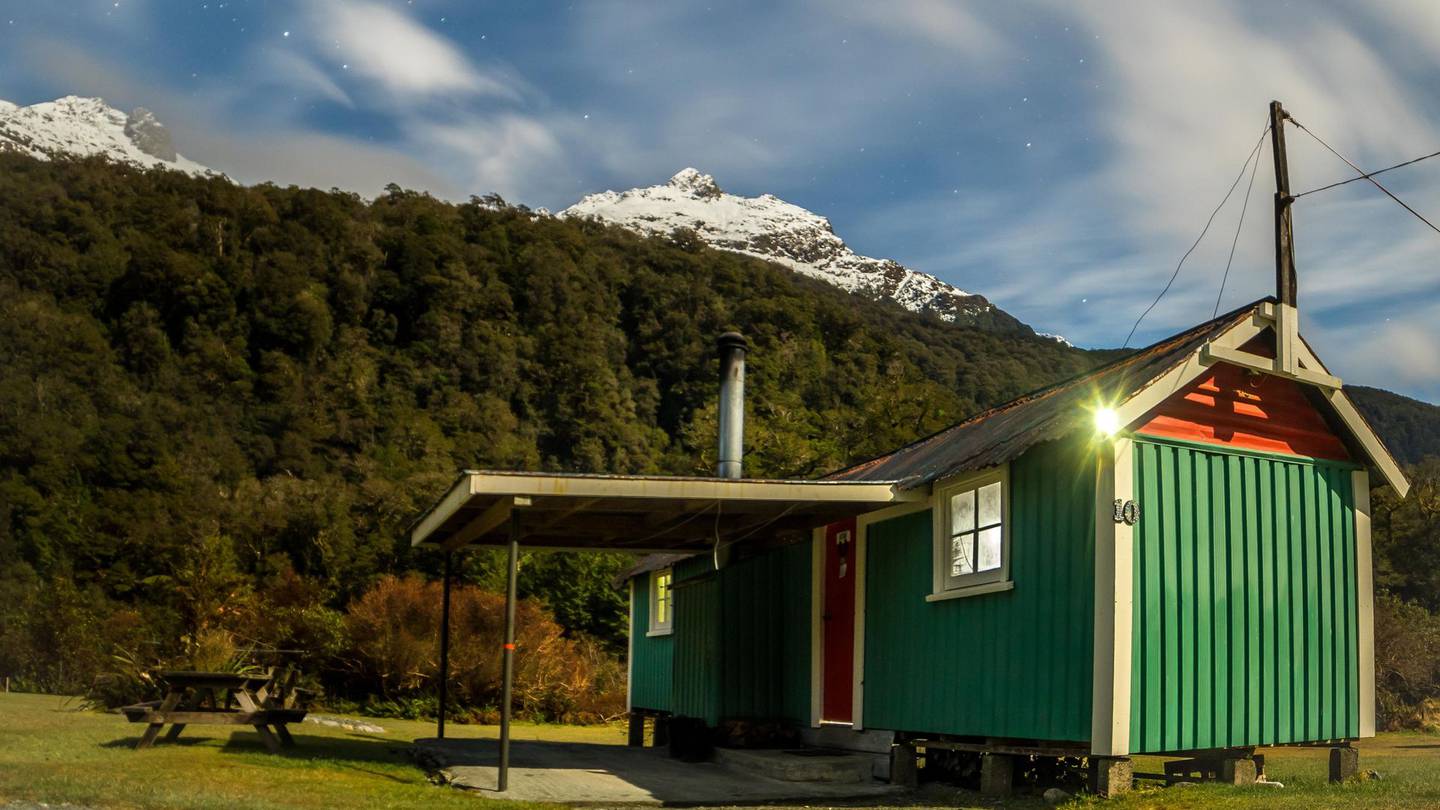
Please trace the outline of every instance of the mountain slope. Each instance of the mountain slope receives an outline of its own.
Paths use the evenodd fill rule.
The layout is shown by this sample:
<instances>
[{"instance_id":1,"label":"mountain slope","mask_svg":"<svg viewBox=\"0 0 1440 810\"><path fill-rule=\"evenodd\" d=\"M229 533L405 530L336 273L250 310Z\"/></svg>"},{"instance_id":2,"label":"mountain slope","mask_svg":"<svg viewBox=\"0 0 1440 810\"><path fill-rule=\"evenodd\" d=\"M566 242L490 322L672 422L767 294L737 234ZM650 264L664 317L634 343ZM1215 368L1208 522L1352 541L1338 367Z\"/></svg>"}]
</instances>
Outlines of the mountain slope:
<instances>
[{"instance_id":1,"label":"mountain slope","mask_svg":"<svg viewBox=\"0 0 1440 810\"><path fill-rule=\"evenodd\" d=\"M67 97L23 107L0 99L0 151L16 152L40 159L66 155L81 157L100 156L116 162L146 167L161 167L196 175L212 174L210 169L186 158L176 152L167 129L146 108L137 108L128 115L106 104L101 98Z\"/></svg>"},{"instance_id":2,"label":"mountain slope","mask_svg":"<svg viewBox=\"0 0 1440 810\"><path fill-rule=\"evenodd\" d=\"M1405 464L1415 464L1428 457L1440 458L1440 406L1407 397L1387 390L1360 386L1346 386L1346 390L1356 406L1379 434L1399 461Z\"/></svg>"},{"instance_id":3,"label":"mountain slope","mask_svg":"<svg viewBox=\"0 0 1440 810\"><path fill-rule=\"evenodd\" d=\"M589 195L559 214L566 217L593 217L646 234L665 234L688 229L712 247L774 261L797 272L871 298L893 300L912 312L934 314L942 320L1008 333L1033 334L1029 328L985 299L888 259L878 259L856 254L836 235L827 219L769 194L751 198L722 192L712 176L687 167L663 185Z\"/></svg>"}]
</instances>

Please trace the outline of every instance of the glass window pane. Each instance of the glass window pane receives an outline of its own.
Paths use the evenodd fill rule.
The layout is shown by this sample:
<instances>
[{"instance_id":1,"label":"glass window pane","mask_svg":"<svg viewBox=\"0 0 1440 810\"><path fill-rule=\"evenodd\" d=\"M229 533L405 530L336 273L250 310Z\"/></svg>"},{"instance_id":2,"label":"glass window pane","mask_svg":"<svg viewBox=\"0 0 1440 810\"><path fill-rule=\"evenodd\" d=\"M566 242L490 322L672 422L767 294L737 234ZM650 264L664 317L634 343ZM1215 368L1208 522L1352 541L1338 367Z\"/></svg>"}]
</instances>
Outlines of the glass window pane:
<instances>
[{"instance_id":1,"label":"glass window pane","mask_svg":"<svg viewBox=\"0 0 1440 810\"><path fill-rule=\"evenodd\" d=\"M653 624L660 627L668 624L670 617L671 593L670 585L672 576L669 572L657 574L654 579L655 588L654 601L654 610L655 614Z\"/></svg>"},{"instance_id":2,"label":"glass window pane","mask_svg":"<svg viewBox=\"0 0 1440 810\"><path fill-rule=\"evenodd\" d=\"M951 522L951 535L974 530L975 526L975 492L971 490L953 495L950 500Z\"/></svg>"},{"instance_id":3,"label":"glass window pane","mask_svg":"<svg viewBox=\"0 0 1440 810\"><path fill-rule=\"evenodd\" d=\"M959 535L951 538L950 571L950 576L956 577L974 573L975 569L973 557L973 545L976 536L972 533Z\"/></svg>"},{"instance_id":4,"label":"glass window pane","mask_svg":"<svg viewBox=\"0 0 1440 810\"><path fill-rule=\"evenodd\" d=\"M988 571L1000 568L1002 563L1002 530L1000 526L984 529L979 532L978 555L978 571Z\"/></svg>"},{"instance_id":5,"label":"glass window pane","mask_svg":"<svg viewBox=\"0 0 1440 810\"><path fill-rule=\"evenodd\" d=\"M1001 485L999 481L982 487L978 491L978 526L987 526L1001 523Z\"/></svg>"}]
</instances>

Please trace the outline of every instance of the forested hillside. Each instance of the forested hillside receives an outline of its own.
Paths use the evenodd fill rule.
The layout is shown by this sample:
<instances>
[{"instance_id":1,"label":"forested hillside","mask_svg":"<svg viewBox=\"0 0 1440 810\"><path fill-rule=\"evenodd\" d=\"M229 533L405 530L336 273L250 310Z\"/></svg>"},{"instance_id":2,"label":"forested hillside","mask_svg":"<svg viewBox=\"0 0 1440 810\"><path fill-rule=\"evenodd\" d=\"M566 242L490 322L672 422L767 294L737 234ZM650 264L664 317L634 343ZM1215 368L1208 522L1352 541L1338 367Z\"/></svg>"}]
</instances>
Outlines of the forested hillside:
<instances>
[{"instance_id":1,"label":"forested hillside","mask_svg":"<svg viewBox=\"0 0 1440 810\"><path fill-rule=\"evenodd\" d=\"M617 228L535 215L488 199L455 205L394 188L370 204L350 194L259 186L81 161L49 163L0 154L0 562L0 670L72 689L117 645L194 646L198 632L226 625L227 587L258 591L257 600L289 599L301 625L268 627L264 644L316 648L336 644L336 613L387 574L436 567L434 555L412 553L403 539L405 526L464 467L706 474L714 463L715 335L735 327L751 338L747 473L809 477L890 448L1098 361L1095 355L1039 338L1001 337L870 302L763 262L705 248L686 236L644 239ZM618 560L536 555L525 567L525 590L542 597L563 625L616 644L622 631L618 597L605 582ZM176 583L197 578L214 593L177 594ZM465 576L485 583L489 558L477 556ZM43 651L54 645L85 651L66 663ZM283 580L285 595L262 593ZM42 616L68 616L50 628Z\"/></svg>"},{"instance_id":2,"label":"forested hillside","mask_svg":"<svg viewBox=\"0 0 1440 810\"><path fill-rule=\"evenodd\" d=\"M1440 457L1440 407L1384 390L1360 386L1347 386L1346 390L1367 420L1384 438L1391 450L1402 463L1415 464L1428 457Z\"/></svg>"},{"instance_id":3,"label":"forested hillside","mask_svg":"<svg viewBox=\"0 0 1440 810\"><path fill-rule=\"evenodd\" d=\"M706 248L685 232L645 239L615 227L538 215L491 198L455 205L393 187L371 203L346 193L259 186L83 161L44 162L0 153L0 672L25 688L83 691L103 672L115 701L146 685L144 671L163 665L217 666L252 647L300 650L301 663L341 695L390 700L426 695L433 669L434 590L406 573L435 574L437 555L408 549L405 527L464 467L707 474L714 462L715 335L735 327L751 338L747 412L747 475L813 476L900 445L978 410L1091 367L1109 357L1038 338L983 332L863 299L758 260ZM525 706L546 717L603 716L582 696L615 688L624 630L621 597L608 583L624 557L535 554L522 565L522 595L536 599L526 649L548 649L551 659L522 661ZM1430 507L1440 475L1433 464L1414 467L1424 498L1377 504L1378 580L1425 611L1440 608L1431 578L1390 560L1440 558L1440 541ZM457 693L474 707L493 705L493 597L466 590L469 653L458 651ZM1366 414L1412 462L1436 448L1433 408L1379 391L1361 391ZM1440 681L1439 652L1401 677L1410 701ZM467 555L461 580L493 589L499 570L490 554ZM1397 626L1429 629L1440 651L1440 622L1408 618Z\"/></svg>"}]
</instances>

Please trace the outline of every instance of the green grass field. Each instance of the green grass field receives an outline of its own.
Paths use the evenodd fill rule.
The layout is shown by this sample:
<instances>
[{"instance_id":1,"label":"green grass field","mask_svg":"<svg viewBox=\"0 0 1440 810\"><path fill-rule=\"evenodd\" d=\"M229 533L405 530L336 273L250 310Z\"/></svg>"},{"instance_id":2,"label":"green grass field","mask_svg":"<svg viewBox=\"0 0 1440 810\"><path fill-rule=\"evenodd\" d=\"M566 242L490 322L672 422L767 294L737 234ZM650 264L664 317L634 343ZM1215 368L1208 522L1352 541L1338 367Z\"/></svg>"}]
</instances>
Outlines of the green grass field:
<instances>
[{"instance_id":1,"label":"green grass field","mask_svg":"<svg viewBox=\"0 0 1440 810\"><path fill-rule=\"evenodd\" d=\"M266 752L253 732L232 732L219 726L188 728L178 743L160 743L145 752L131 750L141 727L125 722L122 716L78 710L72 698L0 693L0 808L8 799L103 808L433 808L468 807L520 808L526 805L485 800L454 788L432 785L405 753L411 739L433 735L433 724L388 719L376 721L388 731L382 735L364 734L310 724L294 727L299 746L277 756ZM1286 788L1201 786L1144 789L1110 802L1082 799L1070 805L1133 810L1140 808L1247 808L1317 810L1328 808L1440 808L1440 737L1417 734L1387 734L1362 744L1361 768L1379 771L1382 780L1339 786L1328 786L1325 750L1267 750L1269 778L1283 782ZM515 738L623 744L625 730L621 726L577 727L519 724ZM990 808L998 806L972 793L946 794L946 804ZM497 729L489 726L450 726L451 737L493 737ZM1032 807L1045 805L1033 797L1018 799L1003 806ZM1159 761L1139 759L1136 770L1160 771ZM939 793L928 790L920 801L935 801Z\"/></svg>"},{"instance_id":2,"label":"green grass field","mask_svg":"<svg viewBox=\"0 0 1440 810\"><path fill-rule=\"evenodd\" d=\"M75 699L27 694L0 694L0 806L10 799L111 808L424 808L476 807L477 798L458 789L431 784L405 753L412 739L434 736L434 724L388 719L372 721L386 728L386 734L364 734L307 723L290 727L299 745L278 755L268 754L253 730L234 732L222 726L189 726L176 743L159 742L147 751L131 750L144 726L126 722L124 716L77 710ZM514 738L624 743L624 728L617 726L579 727L515 725ZM450 725L447 737L495 737L496 727ZM521 808L528 805L486 802L485 807Z\"/></svg>"}]
</instances>

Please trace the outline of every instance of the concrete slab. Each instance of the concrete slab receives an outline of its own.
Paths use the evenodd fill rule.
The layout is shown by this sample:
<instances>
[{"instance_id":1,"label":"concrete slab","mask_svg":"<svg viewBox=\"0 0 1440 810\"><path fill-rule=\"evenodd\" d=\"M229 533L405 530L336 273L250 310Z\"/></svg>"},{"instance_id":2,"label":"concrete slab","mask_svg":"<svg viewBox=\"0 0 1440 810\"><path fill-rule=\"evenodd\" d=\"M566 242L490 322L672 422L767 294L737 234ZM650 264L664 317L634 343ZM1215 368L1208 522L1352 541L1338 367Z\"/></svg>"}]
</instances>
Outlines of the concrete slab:
<instances>
[{"instance_id":1,"label":"concrete slab","mask_svg":"<svg viewBox=\"0 0 1440 810\"><path fill-rule=\"evenodd\" d=\"M779 802L808 803L819 801L880 798L905 792L903 787L874 782L840 784L784 781L712 763L685 763L670 758L664 750L615 745L511 740L510 790L502 794L495 790L499 744L494 740L470 739L455 740L419 739L415 745L447 774L451 783L488 798L580 805L655 805L678 806L756 804Z\"/></svg>"},{"instance_id":2,"label":"concrete slab","mask_svg":"<svg viewBox=\"0 0 1440 810\"><path fill-rule=\"evenodd\" d=\"M755 750L717 748L714 753L714 761L735 771L793 782L860 783L870 781L873 768L872 759L879 755L816 749L803 749L792 751L763 749Z\"/></svg>"}]
</instances>

